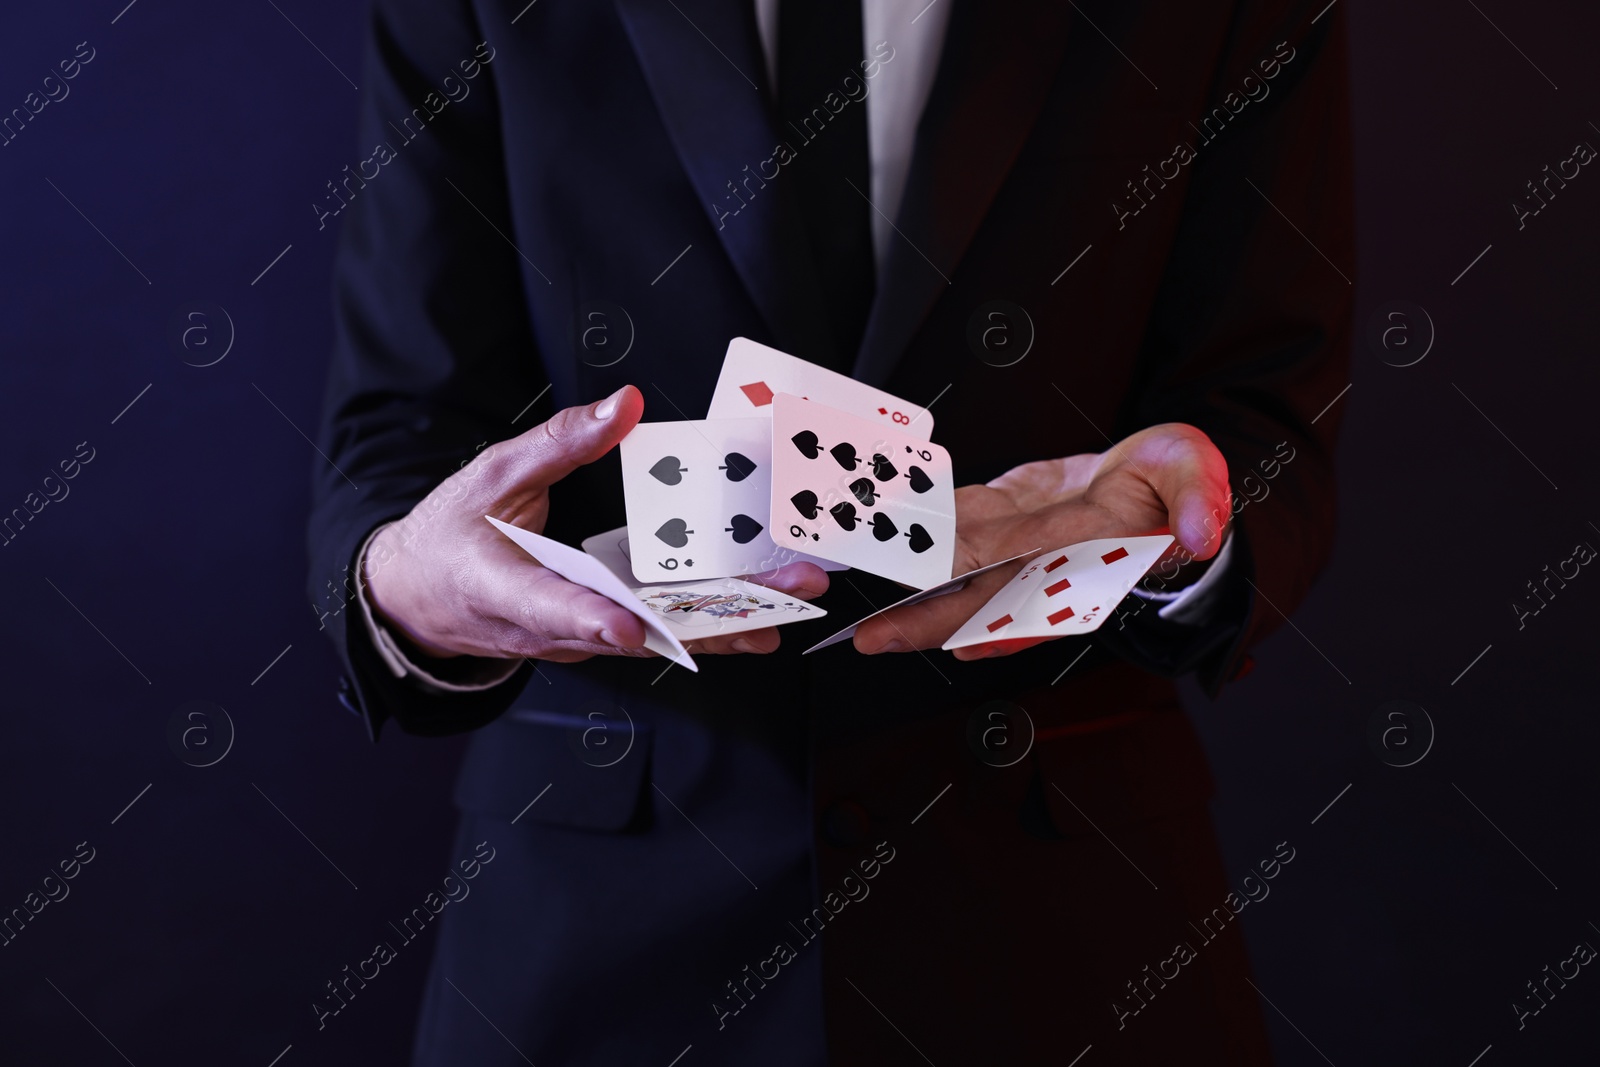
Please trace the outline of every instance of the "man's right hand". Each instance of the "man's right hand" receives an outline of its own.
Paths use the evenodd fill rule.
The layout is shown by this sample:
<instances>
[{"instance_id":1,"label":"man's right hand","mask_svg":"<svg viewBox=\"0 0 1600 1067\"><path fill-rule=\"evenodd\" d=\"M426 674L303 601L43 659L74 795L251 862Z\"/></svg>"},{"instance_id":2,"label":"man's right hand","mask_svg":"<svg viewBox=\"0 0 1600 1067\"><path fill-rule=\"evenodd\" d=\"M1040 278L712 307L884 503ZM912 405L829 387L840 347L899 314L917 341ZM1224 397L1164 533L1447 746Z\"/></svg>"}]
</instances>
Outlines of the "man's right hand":
<instances>
[{"instance_id":1,"label":"man's right hand","mask_svg":"<svg viewBox=\"0 0 1600 1067\"><path fill-rule=\"evenodd\" d=\"M374 615L425 655L436 658L460 656L574 662L596 655L653 655L642 648L646 631L640 619L610 600L543 567L483 519L487 515L524 529L542 533L549 513L549 487L579 467L598 460L632 430L643 413L643 397L632 385L595 404L568 408L517 437L491 446L437 487L403 519L378 531L361 566ZM827 574L813 564L797 562L751 579L804 600L827 590ZM690 642L691 653L772 652L780 645L775 627Z\"/></svg>"}]
</instances>

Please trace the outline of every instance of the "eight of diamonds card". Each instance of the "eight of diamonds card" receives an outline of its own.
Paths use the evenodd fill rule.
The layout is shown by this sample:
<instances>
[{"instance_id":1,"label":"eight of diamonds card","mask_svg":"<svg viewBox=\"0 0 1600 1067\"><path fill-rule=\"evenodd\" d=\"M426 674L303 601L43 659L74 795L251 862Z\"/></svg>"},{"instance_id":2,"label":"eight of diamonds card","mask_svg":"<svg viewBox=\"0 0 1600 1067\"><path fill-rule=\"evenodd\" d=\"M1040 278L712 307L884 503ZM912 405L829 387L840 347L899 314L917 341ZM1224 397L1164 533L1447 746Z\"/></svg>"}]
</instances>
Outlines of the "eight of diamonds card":
<instances>
[{"instance_id":1,"label":"eight of diamonds card","mask_svg":"<svg viewBox=\"0 0 1600 1067\"><path fill-rule=\"evenodd\" d=\"M1089 633L1101 626L1116 606L1175 540L1170 534L1090 540L1038 555L941 646L946 650L1012 639Z\"/></svg>"},{"instance_id":2,"label":"eight of diamonds card","mask_svg":"<svg viewBox=\"0 0 1600 1067\"><path fill-rule=\"evenodd\" d=\"M837 372L738 336L729 344L709 409L709 418L771 417L773 397L782 393L800 396L927 441L932 436L933 418L926 409Z\"/></svg>"},{"instance_id":3,"label":"eight of diamonds card","mask_svg":"<svg viewBox=\"0 0 1600 1067\"><path fill-rule=\"evenodd\" d=\"M778 545L839 562L921 589L950 580L954 556L955 510L951 459L943 447L877 423L787 393L773 397L771 508L772 538Z\"/></svg>"}]
</instances>

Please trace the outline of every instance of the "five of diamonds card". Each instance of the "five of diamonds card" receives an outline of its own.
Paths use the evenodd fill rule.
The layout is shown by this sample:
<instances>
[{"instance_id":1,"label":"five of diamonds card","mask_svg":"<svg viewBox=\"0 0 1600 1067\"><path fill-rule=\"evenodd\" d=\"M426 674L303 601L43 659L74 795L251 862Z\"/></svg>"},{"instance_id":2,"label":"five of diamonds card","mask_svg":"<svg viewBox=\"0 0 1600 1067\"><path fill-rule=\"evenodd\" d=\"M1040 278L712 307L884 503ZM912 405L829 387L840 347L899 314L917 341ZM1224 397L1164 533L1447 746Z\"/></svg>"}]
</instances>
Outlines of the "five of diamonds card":
<instances>
[{"instance_id":1,"label":"five of diamonds card","mask_svg":"<svg viewBox=\"0 0 1600 1067\"><path fill-rule=\"evenodd\" d=\"M1032 560L941 646L946 650L1011 639L1088 633L1104 623L1114 608L1175 540L1170 534L1092 540L1043 553Z\"/></svg>"}]
</instances>

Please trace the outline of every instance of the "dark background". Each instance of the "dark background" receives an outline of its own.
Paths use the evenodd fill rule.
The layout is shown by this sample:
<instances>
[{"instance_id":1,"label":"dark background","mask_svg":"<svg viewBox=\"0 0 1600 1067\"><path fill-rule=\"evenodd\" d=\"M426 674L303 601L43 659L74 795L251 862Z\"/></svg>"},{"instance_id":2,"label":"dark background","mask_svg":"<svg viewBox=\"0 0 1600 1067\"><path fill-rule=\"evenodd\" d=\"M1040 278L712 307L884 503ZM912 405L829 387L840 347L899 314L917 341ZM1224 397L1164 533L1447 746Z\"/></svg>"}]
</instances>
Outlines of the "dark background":
<instances>
[{"instance_id":1,"label":"dark background","mask_svg":"<svg viewBox=\"0 0 1600 1067\"><path fill-rule=\"evenodd\" d=\"M0 112L8 113L86 39L96 56L0 155L0 514L9 514L86 440L95 457L0 555L7 741L0 760L0 913L8 913L84 840L96 857L0 956L0 1060L28 1064L211 1063L281 1064L403 1062L429 946L425 934L320 1033L309 1004L445 876L453 816L447 793L460 744L389 735L376 747L334 699L335 664L304 594L303 516L329 328L332 227L319 233L311 204L355 153L362 5L118 0L10 9L0 33ZM1343 416L1341 530L1335 562L1289 626L1256 650L1257 670L1213 703L1189 692L1219 783L1214 812L1235 879L1287 840L1297 857L1243 915L1275 1045L1282 1064L1463 1064L1592 1062L1600 1048L1600 979L1583 972L1519 1033L1511 1004L1529 980L1600 936L1593 620L1584 622L1589 566L1520 631L1510 603L1581 540L1600 547L1592 442L1597 383L1592 326L1600 178L1586 169L1520 232L1510 205L1526 181L1600 137L1593 44L1600 17L1576 4L1337 2L1353 39L1359 213L1358 340ZM223 707L238 736L223 761L187 767L168 742L168 719L195 699ZM1413 308L1387 350L1367 345L1368 324L1393 300ZM212 309L184 349L170 324L203 303L226 308L236 340L220 362L229 325ZM190 742L223 745L226 726L214 709ZM1426 708L1434 738L1421 718L1382 719L1394 699ZM1368 740L1375 714L1391 732L1387 749Z\"/></svg>"}]
</instances>

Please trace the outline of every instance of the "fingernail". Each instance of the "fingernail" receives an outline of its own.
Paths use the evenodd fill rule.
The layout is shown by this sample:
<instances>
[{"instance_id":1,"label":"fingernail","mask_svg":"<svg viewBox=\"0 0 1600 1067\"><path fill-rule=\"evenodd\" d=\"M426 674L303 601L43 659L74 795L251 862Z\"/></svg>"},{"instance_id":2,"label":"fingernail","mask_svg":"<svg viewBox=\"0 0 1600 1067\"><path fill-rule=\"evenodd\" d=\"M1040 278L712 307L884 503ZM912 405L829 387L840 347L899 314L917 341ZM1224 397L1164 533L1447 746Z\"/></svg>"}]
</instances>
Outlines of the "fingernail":
<instances>
[{"instance_id":1,"label":"fingernail","mask_svg":"<svg viewBox=\"0 0 1600 1067\"><path fill-rule=\"evenodd\" d=\"M887 643L867 654L872 655L887 653L895 653L902 652L907 650L905 643L898 639L891 639Z\"/></svg>"},{"instance_id":2,"label":"fingernail","mask_svg":"<svg viewBox=\"0 0 1600 1067\"><path fill-rule=\"evenodd\" d=\"M615 411L619 403L623 390L619 389L598 404L594 410L594 418L603 421L609 419Z\"/></svg>"},{"instance_id":3,"label":"fingernail","mask_svg":"<svg viewBox=\"0 0 1600 1067\"><path fill-rule=\"evenodd\" d=\"M751 643L743 638L737 638L732 641L731 646L734 651L742 653L755 654L760 651Z\"/></svg>"},{"instance_id":4,"label":"fingernail","mask_svg":"<svg viewBox=\"0 0 1600 1067\"><path fill-rule=\"evenodd\" d=\"M617 636L607 629L602 629L598 635L600 642L610 646L619 648L626 647Z\"/></svg>"}]
</instances>

